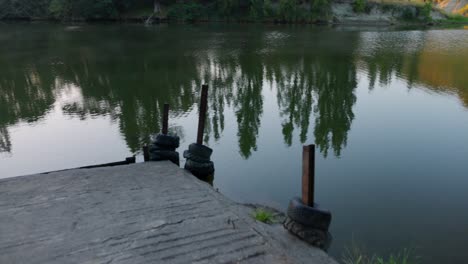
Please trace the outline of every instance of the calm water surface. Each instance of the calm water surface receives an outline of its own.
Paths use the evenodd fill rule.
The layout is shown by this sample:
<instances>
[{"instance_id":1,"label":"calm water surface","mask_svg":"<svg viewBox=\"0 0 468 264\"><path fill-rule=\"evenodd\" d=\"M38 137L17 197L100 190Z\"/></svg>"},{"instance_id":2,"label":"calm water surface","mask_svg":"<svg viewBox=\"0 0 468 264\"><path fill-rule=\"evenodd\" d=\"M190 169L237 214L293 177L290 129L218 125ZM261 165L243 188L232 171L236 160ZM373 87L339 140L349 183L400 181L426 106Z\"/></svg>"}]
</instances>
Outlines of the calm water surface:
<instances>
[{"instance_id":1,"label":"calm water surface","mask_svg":"<svg viewBox=\"0 0 468 264\"><path fill-rule=\"evenodd\" d=\"M317 144L317 201L333 212L332 232L334 239L330 253L338 258L353 240L365 245L369 251L383 255L409 247L422 258L422 263L466 263L468 258L468 92L468 30L442 30L412 31L315 28L311 27L210 25L200 26L81 25L77 26L37 24L20 25L0 24L0 178L120 160L135 153L141 161L141 148L152 132L160 130L160 116L163 102L171 103L170 128L183 138L182 150L195 140L200 87L203 82L210 84L209 119L205 140L214 150L216 169L214 184L221 192L239 202L262 203L285 210L289 199L300 194L301 145L313 143Z\"/></svg>"}]
</instances>

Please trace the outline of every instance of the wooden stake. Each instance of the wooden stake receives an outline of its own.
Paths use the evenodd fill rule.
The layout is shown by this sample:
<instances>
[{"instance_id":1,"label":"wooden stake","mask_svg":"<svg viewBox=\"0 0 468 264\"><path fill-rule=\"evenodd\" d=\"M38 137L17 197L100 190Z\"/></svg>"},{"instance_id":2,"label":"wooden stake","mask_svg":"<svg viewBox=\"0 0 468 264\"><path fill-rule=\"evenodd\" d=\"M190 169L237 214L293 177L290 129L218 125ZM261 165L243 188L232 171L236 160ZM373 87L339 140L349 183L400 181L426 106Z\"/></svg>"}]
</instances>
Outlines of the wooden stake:
<instances>
[{"instance_id":1,"label":"wooden stake","mask_svg":"<svg viewBox=\"0 0 468 264\"><path fill-rule=\"evenodd\" d=\"M200 105L199 118L198 130L197 139L197 144L203 144L203 136L204 132L205 124L207 109L208 86L209 85L202 85L202 89Z\"/></svg>"},{"instance_id":2,"label":"wooden stake","mask_svg":"<svg viewBox=\"0 0 468 264\"><path fill-rule=\"evenodd\" d=\"M315 174L315 145L309 145L307 146L303 146L303 161L302 165L303 169L302 180L302 200L305 205L313 207L314 203L314 196Z\"/></svg>"},{"instance_id":3,"label":"wooden stake","mask_svg":"<svg viewBox=\"0 0 468 264\"><path fill-rule=\"evenodd\" d=\"M168 131L168 122L169 108L169 104L165 103L167 104L164 104L163 114L162 121L162 134L167 135Z\"/></svg>"},{"instance_id":4,"label":"wooden stake","mask_svg":"<svg viewBox=\"0 0 468 264\"><path fill-rule=\"evenodd\" d=\"M143 148L143 152L144 160L145 162L149 161L149 150L147 145L146 144Z\"/></svg>"}]
</instances>

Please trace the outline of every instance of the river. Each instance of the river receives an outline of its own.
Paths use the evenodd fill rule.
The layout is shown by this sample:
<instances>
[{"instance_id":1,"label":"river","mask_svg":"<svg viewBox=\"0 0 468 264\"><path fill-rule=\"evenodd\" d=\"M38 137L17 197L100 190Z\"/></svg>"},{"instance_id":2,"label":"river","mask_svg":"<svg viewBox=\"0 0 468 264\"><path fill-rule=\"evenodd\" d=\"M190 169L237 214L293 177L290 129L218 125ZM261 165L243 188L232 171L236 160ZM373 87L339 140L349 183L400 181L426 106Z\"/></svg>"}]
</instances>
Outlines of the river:
<instances>
[{"instance_id":1,"label":"river","mask_svg":"<svg viewBox=\"0 0 468 264\"><path fill-rule=\"evenodd\" d=\"M408 248L425 263L465 263L468 258L468 96L468 29L401 30L388 28L369 28L257 25L162 25L147 27L140 25L70 25L37 23L33 24L0 24L0 178L116 161L135 154L142 161L141 149L151 133L160 130L160 119L163 103L171 104L170 130L182 137L181 152L196 138L198 104L201 84L206 83L210 85L209 110L205 141L214 151L213 158L216 168L214 187L237 202L265 204L285 211L290 198L300 195L302 145L315 143L317 148L316 200L333 213L331 231L334 239L329 253L338 259L352 244L361 244L368 252L384 255Z\"/></svg>"}]
</instances>

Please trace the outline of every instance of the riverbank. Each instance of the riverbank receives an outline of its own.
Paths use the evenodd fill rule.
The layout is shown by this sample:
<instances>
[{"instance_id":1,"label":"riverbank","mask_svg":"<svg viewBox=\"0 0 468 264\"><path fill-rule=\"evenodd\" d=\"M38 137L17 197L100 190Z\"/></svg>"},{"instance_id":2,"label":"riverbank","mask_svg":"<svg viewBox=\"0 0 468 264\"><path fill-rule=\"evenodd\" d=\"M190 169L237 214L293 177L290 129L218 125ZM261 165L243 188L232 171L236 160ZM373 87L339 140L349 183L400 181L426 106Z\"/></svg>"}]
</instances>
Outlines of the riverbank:
<instances>
[{"instance_id":1,"label":"riverbank","mask_svg":"<svg viewBox=\"0 0 468 264\"><path fill-rule=\"evenodd\" d=\"M169 162L148 162L114 167L69 170L0 180L0 223L2 236L0 240L0 263L14 263L26 260L30 263L96 262L133 263L161 262L168 263L218 263L222 262L251 263L294 263L337 264L324 252L306 244L290 234L279 224L268 225L254 220L252 215L253 209L233 202L217 192L210 186Z\"/></svg>"},{"instance_id":2,"label":"riverbank","mask_svg":"<svg viewBox=\"0 0 468 264\"><path fill-rule=\"evenodd\" d=\"M12 7L0 10L0 20L52 21L85 22L99 22L152 23L193 23L216 22L255 23L284 24L288 23L301 24L338 24L405 25L437 24L448 23L466 23L464 16L447 13L434 4L417 0L411 0L404 2L387 0L383 1L352 0L299 2L295 0L263 1L252 1L243 3L233 4L226 0L209 3L193 1L162 4L155 1L153 5L149 0L136 4L130 2L123 6L119 5L117 0L109 3L96 6L81 6L73 4L66 4L66 0L59 0L48 3L50 0L42 0L44 7L34 12L21 12ZM24 4L28 0L20 0L17 5Z\"/></svg>"}]
</instances>

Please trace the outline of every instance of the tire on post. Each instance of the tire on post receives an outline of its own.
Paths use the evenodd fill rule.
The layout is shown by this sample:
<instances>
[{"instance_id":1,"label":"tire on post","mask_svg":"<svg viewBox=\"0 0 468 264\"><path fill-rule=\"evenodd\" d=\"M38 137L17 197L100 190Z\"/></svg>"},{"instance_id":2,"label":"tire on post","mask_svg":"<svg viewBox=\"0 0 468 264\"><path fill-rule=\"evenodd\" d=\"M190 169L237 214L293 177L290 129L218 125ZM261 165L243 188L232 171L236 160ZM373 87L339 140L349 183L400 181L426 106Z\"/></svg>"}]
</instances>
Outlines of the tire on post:
<instances>
[{"instance_id":1,"label":"tire on post","mask_svg":"<svg viewBox=\"0 0 468 264\"><path fill-rule=\"evenodd\" d=\"M163 147L167 147L174 148L174 149L178 148L180 143L180 139L179 137L175 135L171 135L157 134L152 141L157 145Z\"/></svg>"},{"instance_id":2,"label":"tire on post","mask_svg":"<svg viewBox=\"0 0 468 264\"><path fill-rule=\"evenodd\" d=\"M189 171L195 176L199 178L203 179L213 174L215 170L214 165L210 158L213 151L212 149L206 146L199 144L194 143L190 144L188 150L184 151L183 155L186 161L184 168Z\"/></svg>"},{"instance_id":3,"label":"tire on post","mask_svg":"<svg viewBox=\"0 0 468 264\"><path fill-rule=\"evenodd\" d=\"M332 239L331 235L328 231L332 217L331 212L320 208L319 205L314 203L314 206L308 206L304 204L300 198L293 198L288 205L287 216L282 225L291 233L312 245L320 248L326 251L329 247Z\"/></svg>"},{"instance_id":4,"label":"tire on post","mask_svg":"<svg viewBox=\"0 0 468 264\"><path fill-rule=\"evenodd\" d=\"M192 161L202 163L206 163L210 162L210 160L209 158L205 158L198 156L194 155L187 150L185 150L183 154L183 157L187 159Z\"/></svg>"},{"instance_id":5,"label":"tire on post","mask_svg":"<svg viewBox=\"0 0 468 264\"><path fill-rule=\"evenodd\" d=\"M179 166L180 164L179 153L175 151L179 146L180 142L180 138L175 135L170 135L159 134L151 136L151 144L148 146L149 158L150 161L159 161L168 160Z\"/></svg>"},{"instance_id":6,"label":"tire on post","mask_svg":"<svg viewBox=\"0 0 468 264\"><path fill-rule=\"evenodd\" d=\"M188 153L189 151L190 155L198 157L203 159L207 159L210 160L211 155L213 151L212 149L206 146L199 144L193 143L189 145Z\"/></svg>"},{"instance_id":7,"label":"tire on post","mask_svg":"<svg viewBox=\"0 0 468 264\"><path fill-rule=\"evenodd\" d=\"M287 215L293 220L301 224L315 229L324 230L328 230L331 222L331 212L321 209L318 204L314 203L313 207L305 205L300 198L295 197L291 200L288 207L287 211Z\"/></svg>"},{"instance_id":8,"label":"tire on post","mask_svg":"<svg viewBox=\"0 0 468 264\"><path fill-rule=\"evenodd\" d=\"M214 171L214 165L212 161L202 163L191 160L187 160L185 164L185 169L187 169L191 171L193 173L199 175L208 175L213 173Z\"/></svg>"},{"instance_id":9,"label":"tire on post","mask_svg":"<svg viewBox=\"0 0 468 264\"><path fill-rule=\"evenodd\" d=\"M323 230L316 229L305 226L293 220L287 215L283 223L284 228L301 239L308 243L325 251L327 251L329 248L333 239L333 238L330 232Z\"/></svg>"}]
</instances>

